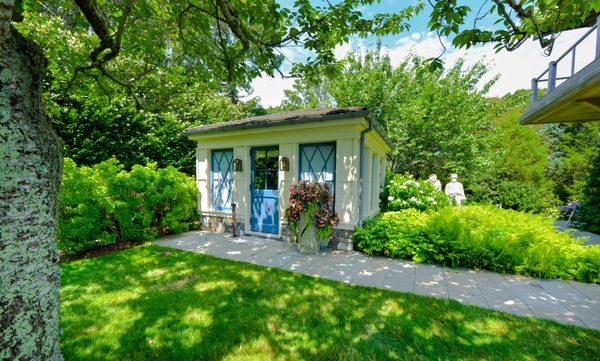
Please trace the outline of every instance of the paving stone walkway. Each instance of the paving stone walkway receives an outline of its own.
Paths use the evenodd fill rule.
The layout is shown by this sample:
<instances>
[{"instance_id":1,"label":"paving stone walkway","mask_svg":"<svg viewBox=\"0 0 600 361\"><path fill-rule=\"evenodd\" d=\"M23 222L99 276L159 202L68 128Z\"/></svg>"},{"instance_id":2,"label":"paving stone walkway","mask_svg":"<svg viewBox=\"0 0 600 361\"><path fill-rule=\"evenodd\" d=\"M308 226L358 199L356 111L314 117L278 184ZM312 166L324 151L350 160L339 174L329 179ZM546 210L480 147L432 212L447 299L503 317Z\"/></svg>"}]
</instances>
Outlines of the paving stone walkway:
<instances>
[{"instance_id":1,"label":"paving stone walkway","mask_svg":"<svg viewBox=\"0 0 600 361\"><path fill-rule=\"evenodd\" d=\"M558 322L596 329L600 329L600 285L560 280L541 280L521 276L503 275L491 272L454 269L433 265L416 263L409 261L367 256L358 252L349 252L329 249L316 254L301 254L294 246L282 241L251 236L235 237L225 234L200 231L194 231L160 239L155 244L228 259L288 270L308 275L330 279L356 285L367 286L440 298L457 300L462 303L524 316L552 319Z\"/></svg>"},{"instance_id":2,"label":"paving stone walkway","mask_svg":"<svg viewBox=\"0 0 600 361\"><path fill-rule=\"evenodd\" d=\"M600 244L600 235L593 233L576 229L569 226L569 221L555 221L555 227L560 231L570 232L574 237L583 240L585 245L589 246L596 245Z\"/></svg>"}]
</instances>

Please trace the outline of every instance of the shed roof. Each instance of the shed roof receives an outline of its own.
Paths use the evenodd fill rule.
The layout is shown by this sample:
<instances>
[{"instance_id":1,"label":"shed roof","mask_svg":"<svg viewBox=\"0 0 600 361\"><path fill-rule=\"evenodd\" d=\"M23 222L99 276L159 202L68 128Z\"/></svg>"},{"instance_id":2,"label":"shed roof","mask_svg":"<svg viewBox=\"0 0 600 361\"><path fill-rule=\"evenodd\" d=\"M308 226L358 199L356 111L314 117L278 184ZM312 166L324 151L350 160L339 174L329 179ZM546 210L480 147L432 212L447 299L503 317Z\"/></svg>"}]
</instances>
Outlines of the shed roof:
<instances>
[{"instance_id":1,"label":"shed roof","mask_svg":"<svg viewBox=\"0 0 600 361\"><path fill-rule=\"evenodd\" d=\"M255 128L267 127L325 121L344 118L369 117L370 113L366 107L348 107L344 108L318 108L292 111L253 117L219 123L196 126L187 129L182 133L185 135L191 135L230 131ZM376 130L385 141L391 148L391 143L380 124L376 122Z\"/></svg>"}]
</instances>

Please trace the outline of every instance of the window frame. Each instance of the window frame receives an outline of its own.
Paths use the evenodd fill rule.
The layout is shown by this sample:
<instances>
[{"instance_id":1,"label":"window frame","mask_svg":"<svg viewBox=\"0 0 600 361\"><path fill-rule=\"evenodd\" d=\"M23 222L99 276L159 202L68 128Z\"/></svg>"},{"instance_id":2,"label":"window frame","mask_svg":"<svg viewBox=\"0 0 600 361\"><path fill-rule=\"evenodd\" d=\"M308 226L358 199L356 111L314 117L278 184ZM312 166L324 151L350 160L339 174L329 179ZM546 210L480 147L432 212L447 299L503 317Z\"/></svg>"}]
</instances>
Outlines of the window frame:
<instances>
[{"instance_id":1,"label":"window frame","mask_svg":"<svg viewBox=\"0 0 600 361\"><path fill-rule=\"evenodd\" d=\"M298 153L298 172L297 181L303 180L301 179L302 173L302 167L303 155L302 150L304 147L327 146L333 146L333 173L332 171L333 178L331 182L333 183L333 189L330 189L332 192L334 208L335 208L336 188L337 174L336 170L337 166L337 141L328 141L326 142L321 142L303 143L299 144Z\"/></svg>"},{"instance_id":2,"label":"window frame","mask_svg":"<svg viewBox=\"0 0 600 361\"><path fill-rule=\"evenodd\" d=\"M231 211L231 201L233 201L234 183L233 161L235 157L234 150L233 148L225 148L221 149L210 149L210 206L212 210L225 211ZM215 153L220 152L231 152L231 160L229 163L228 168L226 173L227 181L231 183L229 190L229 194L227 198L228 204L222 205L215 205L216 195L213 186L215 181L214 177L215 171ZM218 172L222 174L221 170Z\"/></svg>"}]
</instances>

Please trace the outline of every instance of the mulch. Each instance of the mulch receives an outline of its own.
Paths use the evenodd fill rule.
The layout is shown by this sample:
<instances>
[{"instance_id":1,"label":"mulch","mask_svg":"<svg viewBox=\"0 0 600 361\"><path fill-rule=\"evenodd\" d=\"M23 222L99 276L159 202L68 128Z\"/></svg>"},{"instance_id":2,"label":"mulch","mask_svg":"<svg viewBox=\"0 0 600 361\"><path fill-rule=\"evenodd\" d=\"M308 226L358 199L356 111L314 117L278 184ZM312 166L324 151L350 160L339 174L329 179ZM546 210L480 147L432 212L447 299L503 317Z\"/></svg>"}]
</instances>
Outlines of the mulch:
<instances>
[{"instance_id":1,"label":"mulch","mask_svg":"<svg viewBox=\"0 0 600 361\"><path fill-rule=\"evenodd\" d=\"M126 242L118 242L114 244L103 246L72 255L68 255L61 251L60 258L60 262L69 262L82 259L92 258L127 249L143 244L146 241L130 241Z\"/></svg>"}]
</instances>

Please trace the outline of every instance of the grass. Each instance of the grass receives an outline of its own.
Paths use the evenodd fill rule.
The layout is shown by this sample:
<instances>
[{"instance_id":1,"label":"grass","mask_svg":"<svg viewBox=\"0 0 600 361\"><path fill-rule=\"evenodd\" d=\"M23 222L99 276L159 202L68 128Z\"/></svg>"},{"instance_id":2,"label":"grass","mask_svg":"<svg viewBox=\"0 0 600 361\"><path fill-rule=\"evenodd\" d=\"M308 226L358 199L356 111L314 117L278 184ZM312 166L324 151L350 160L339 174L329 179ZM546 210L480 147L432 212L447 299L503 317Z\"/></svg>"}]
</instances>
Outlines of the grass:
<instances>
[{"instance_id":1,"label":"grass","mask_svg":"<svg viewBox=\"0 0 600 361\"><path fill-rule=\"evenodd\" d=\"M596 360L600 352L600 332L536 319L524 318L438 299L348 285L289 272L146 245L99 257L62 264L62 350L66 360L193 360L261 360L266 359L289 360L465 359L558 360Z\"/></svg>"}]
</instances>

